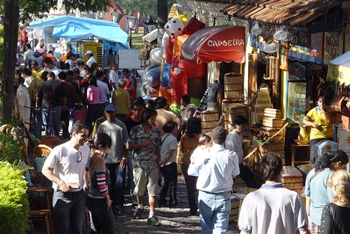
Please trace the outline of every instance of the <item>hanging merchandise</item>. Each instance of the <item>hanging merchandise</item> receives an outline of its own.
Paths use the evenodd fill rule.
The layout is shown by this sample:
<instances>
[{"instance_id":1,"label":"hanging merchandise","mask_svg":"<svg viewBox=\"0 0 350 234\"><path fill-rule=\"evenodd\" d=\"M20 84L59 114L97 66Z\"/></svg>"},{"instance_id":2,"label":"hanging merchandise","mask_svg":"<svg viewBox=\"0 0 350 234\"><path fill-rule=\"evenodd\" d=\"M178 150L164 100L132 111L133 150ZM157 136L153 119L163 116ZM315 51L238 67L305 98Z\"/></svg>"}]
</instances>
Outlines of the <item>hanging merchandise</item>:
<instances>
[{"instance_id":1,"label":"hanging merchandise","mask_svg":"<svg viewBox=\"0 0 350 234\"><path fill-rule=\"evenodd\" d=\"M181 53L181 48L185 41L188 39L189 35L185 34L181 34L183 35L179 35L175 37L173 48L173 55L179 57L180 57Z\"/></svg>"},{"instance_id":2,"label":"hanging merchandise","mask_svg":"<svg viewBox=\"0 0 350 234\"><path fill-rule=\"evenodd\" d=\"M188 21L188 19L189 19L187 14L181 14L175 17L178 18L184 26L185 25L186 25Z\"/></svg>"},{"instance_id":3,"label":"hanging merchandise","mask_svg":"<svg viewBox=\"0 0 350 234\"><path fill-rule=\"evenodd\" d=\"M170 71L171 81L171 103L174 104L179 104L182 96L185 94L188 94L188 81L187 72L180 69L180 72Z\"/></svg>"},{"instance_id":4,"label":"hanging merchandise","mask_svg":"<svg viewBox=\"0 0 350 234\"><path fill-rule=\"evenodd\" d=\"M271 56L267 56L266 65L266 76L265 80L275 80L276 77L278 73L278 62L277 57Z\"/></svg>"},{"instance_id":5,"label":"hanging merchandise","mask_svg":"<svg viewBox=\"0 0 350 234\"><path fill-rule=\"evenodd\" d=\"M184 26L180 19L179 18L175 18L173 19L172 19L165 24L164 28L166 32L170 37L174 37L182 34L182 29L183 31Z\"/></svg>"},{"instance_id":6,"label":"hanging merchandise","mask_svg":"<svg viewBox=\"0 0 350 234\"><path fill-rule=\"evenodd\" d=\"M278 51L279 47L280 46L276 43L272 42L273 43L268 44L270 43L265 43L261 44L263 45L262 51L263 49L263 52L268 53L274 53Z\"/></svg>"},{"instance_id":7,"label":"hanging merchandise","mask_svg":"<svg viewBox=\"0 0 350 234\"><path fill-rule=\"evenodd\" d=\"M165 56L165 60L166 62L171 64L172 62L173 50L175 38L169 38L166 44Z\"/></svg>"},{"instance_id":8,"label":"hanging merchandise","mask_svg":"<svg viewBox=\"0 0 350 234\"><path fill-rule=\"evenodd\" d=\"M293 35L289 32L288 31L284 31L284 29L282 28L278 28L280 29L276 29L276 31L273 36L273 39L276 40L285 42L290 41L293 39Z\"/></svg>"},{"instance_id":9,"label":"hanging merchandise","mask_svg":"<svg viewBox=\"0 0 350 234\"><path fill-rule=\"evenodd\" d=\"M205 24L194 17L192 17L187 23L184 28L183 31L184 34L190 35L199 30L205 28L206 25Z\"/></svg>"},{"instance_id":10,"label":"hanging merchandise","mask_svg":"<svg viewBox=\"0 0 350 234\"><path fill-rule=\"evenodd\" d=\"M208 105L208 104L217 102L216 101L216 96L218 92L220 89L220 85L218 82L218 80L215 80L213 84L212 82L205 92L200 102L200 104L197 109L199 111L203 111L207 109Z\"/></svg>"},{"instance_id":11,"label":"hanging merchandise","mask_svg":"<svg viewBox=\"0 0 350 234\"><path fill-rule=\"evenodd\" d=\"M255 25L252 27L251 32L253 35L257 36L261 34L262 32L262 30L259 26L258 22L255 22Z\"/></svg>"},{"instance_id":12,"label":"hanging merchandise","mask_svg":"<svg viewBox=\"0 0 350 234\"><path fill-rule=\"evenodd\" d=\"M186 59L182 59L176 56L173 56L172 65L172 66L174 70L177 68L181 69L188 74L187 75L187 76L189 79L194 78L198 78L205 77L206 75L206 64L204 63L197 64L196 62L187 60Z\"/></svg>"}]
</instances>

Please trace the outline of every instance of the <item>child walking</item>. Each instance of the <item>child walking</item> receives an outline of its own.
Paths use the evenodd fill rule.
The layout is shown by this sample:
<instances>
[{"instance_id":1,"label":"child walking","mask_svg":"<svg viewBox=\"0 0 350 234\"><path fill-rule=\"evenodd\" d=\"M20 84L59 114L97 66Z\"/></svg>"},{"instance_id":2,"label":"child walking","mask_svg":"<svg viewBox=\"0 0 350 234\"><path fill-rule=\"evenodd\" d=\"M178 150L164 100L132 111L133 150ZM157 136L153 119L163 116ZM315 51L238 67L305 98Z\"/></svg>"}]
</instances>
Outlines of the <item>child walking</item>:
<instances>
[{"instance_id":1,"label":"child walking","mask_svg":"<svg viewBox=\"0 0 350 234\"><path fill-rule=\"evenodd\" d=\"M166 196L169 188L170 192L169 207L173 207L178 205L176 194L177 186L177 165L176 161L177 145L177 139L176 137L178 133L177 123L173 121L169 121L164 124L163 129L165 133L161 138L161 145L160 154L161 156L159 164L161 173L163 178L163 182L161 188L159 206L166 206Z\"/></svg>"}]
</instances>

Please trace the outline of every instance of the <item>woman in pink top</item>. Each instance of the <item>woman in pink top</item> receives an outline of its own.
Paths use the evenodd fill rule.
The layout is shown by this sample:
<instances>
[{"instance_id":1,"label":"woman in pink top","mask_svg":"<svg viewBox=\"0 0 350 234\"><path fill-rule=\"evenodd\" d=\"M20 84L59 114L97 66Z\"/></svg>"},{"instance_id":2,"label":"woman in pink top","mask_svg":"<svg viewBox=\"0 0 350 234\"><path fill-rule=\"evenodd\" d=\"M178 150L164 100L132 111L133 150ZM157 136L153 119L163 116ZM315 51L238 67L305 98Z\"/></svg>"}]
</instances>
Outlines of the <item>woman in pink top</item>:
<instances>
[{"instance_id":1,"label":"woman in pink top","mask_svg":"<svg viewBox=\"0 0 350 234\"><path fill-rule=\"evenodd\" d=\"M89 127L89 134L91 134L93 128L92 124L100 117L102 108L101 102L102 94L101 96L101 91L98 85L97 86L97 81L95 76L90 76L89 79L89 85L87 89L87 94L88 108L87 113L85 117L85 122Z\"/></svg>"}]
</instances>

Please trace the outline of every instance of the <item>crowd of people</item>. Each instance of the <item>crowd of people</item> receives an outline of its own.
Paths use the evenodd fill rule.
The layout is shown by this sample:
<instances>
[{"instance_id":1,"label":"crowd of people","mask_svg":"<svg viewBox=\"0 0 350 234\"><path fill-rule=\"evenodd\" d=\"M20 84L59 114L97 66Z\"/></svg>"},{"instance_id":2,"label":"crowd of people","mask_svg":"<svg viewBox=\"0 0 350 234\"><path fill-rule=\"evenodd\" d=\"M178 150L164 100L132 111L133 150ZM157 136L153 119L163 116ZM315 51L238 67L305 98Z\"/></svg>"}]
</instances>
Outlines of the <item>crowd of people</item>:
<instances>
[{"instance_id":1,"label":"crowd of people","mask_svg":"<svg viewBox=\"0 0 350 234\"><path fill-rule=\"evenodd\" d=\"M279 181L283 163L278 156L271 154L262 156L261 171L264 181L259 181L244 161L243 140L242 134L248 121L244 116L235 116L233 120L234 130L227 135L225 129L221 127L214 128L210 135L202 134L201 121L196 115L197 107L190 103L190 96L184 95L181 99L181 106L179 116L169 110L169 102L163 97L159 97L155 100L145 100L137 95L136 79L127 68L122 71L124 78L118 78L118 64L111 57L110 71L100 70L91 50L86 52L87 60L86 64L71 53L69 48L59 61L51 55L47 55L41 43L34 53L28 43L24 57L26 66L21 71L20 85L17 90L17 102L21 117L36 136L41 139L43 129L49 134L61 137L66 142L54 148L45 162L43 173L53 184L53 222L55 233L82 233L86 206L91 213L96 233L115 233L114 215L124 215L125 193L131 193L136 208L133 216L136 220L143 218L144 209L143 198L148 193L149 213L147 217L148 225L162 225L155 214L157 206L178 207L177 189L178 163L176 158L178 149L182 151L181 168L186 184L189 213L190 217L199 215L203 233L224 233L228 230L229 215L231 208L231 194L235 177L239 175L248 186L258 190L247 195L242 204L238 224L241 233L293 233L297 230L301 233L350 233L348 225L350 208L350 175L343 170L348 162L348 157L343 151L329 152L318 158L309 158L316 166L307 176L305 189L306 205L297 193L284 188ZM323 107L328 104L321 97L318 102L319 106L308 113L304 123L313 127L311 152L319 140L332 138L328 126L323 126Z\"/></svg>"}]
</instances>

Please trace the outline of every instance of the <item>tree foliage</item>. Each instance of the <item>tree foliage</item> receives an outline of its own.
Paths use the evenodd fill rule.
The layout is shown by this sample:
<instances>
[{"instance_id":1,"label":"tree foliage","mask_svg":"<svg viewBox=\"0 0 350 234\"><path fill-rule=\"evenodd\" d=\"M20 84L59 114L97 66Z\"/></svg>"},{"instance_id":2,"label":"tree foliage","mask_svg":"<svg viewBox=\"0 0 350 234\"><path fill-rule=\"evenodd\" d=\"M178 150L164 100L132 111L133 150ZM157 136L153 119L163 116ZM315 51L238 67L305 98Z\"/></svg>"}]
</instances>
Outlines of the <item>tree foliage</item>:
<instances>
[{"instance_id":1,"label":"tree foliage","mask_svg":"<svg viewBox=\"0 0 350 234\"><path fill-rule=\"evenodd\" d=\"M129 0L124 0L123 3L128 12L133 11L138 11L142 14L145 14L146 17L151 16L155 19L157 18L157 0ZM169 11L171 7L177 1L173 0L167 0L167 10ZM164 0L158 0L159 1L166 1Z\"/></svg>"},{"instance_id":2,"label":"tree foliage","mask_svg":"<svg viewBox=\"0 0 350 234\"><path fill-rule=\"evenodd\" d=\"M20 18L22 22L24 22L34 17L41 18L45 17L51 8L57 9L58 0L20 0L21 13ZM106 6L110 6L111 4L110 2L115 0L62 0L65 7L66 12L69 13L73 9L79 8L79 10L84 11L91 11L95 12L99 10L105 10ZM0 5L3 5L4 0L0 0ZM0 7L0 13L3 13L3 9Z\"/></svg>"}]
</instances>

